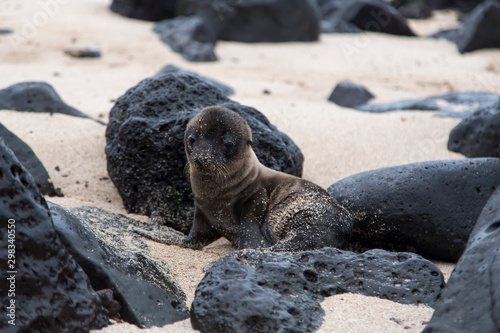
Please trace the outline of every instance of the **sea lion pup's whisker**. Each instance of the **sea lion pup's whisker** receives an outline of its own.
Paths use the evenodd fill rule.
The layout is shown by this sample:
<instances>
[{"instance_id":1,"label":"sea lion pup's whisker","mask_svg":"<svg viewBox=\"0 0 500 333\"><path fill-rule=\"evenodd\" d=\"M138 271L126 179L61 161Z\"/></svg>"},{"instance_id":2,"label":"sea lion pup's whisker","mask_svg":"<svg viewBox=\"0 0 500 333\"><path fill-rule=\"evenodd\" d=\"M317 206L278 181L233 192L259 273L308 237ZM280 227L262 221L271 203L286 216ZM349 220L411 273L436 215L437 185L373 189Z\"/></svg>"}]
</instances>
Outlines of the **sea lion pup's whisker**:
<instances>
[{"instance_id":1,"label":"sea lion pup's whisker","mask_svg":"<svg viewBox=\"0 0 500 333\"><path fill-rule=\"evenodd\" d=\"M222 107L207 107L189 121L185 134L185 145L191 186L195 202L194 219L190 234L179 242L182 247L202 247L224 236L238 249L251 248L269 248L273 250L288 251L307 250L325 247L335 247L342 248L347 245L352 233L352 221L349 213L331 196L321 187L306 180L267 168L261 164L255 156L251 146L252 134L249 126L239 114ZM210 155L201 167L196 166L196 156Z\"/></svg>"}]
</instances>

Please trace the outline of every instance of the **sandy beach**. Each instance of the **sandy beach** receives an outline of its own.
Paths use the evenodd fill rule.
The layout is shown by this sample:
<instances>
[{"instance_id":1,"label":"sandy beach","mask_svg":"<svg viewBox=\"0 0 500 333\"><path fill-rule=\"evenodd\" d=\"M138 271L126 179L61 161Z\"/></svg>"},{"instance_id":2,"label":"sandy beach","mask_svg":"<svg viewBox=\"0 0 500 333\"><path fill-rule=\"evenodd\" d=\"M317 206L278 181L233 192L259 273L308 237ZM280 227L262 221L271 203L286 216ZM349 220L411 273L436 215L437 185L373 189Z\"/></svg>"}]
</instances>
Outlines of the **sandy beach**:
<instances>
[{"instance_id":1,"label":"sandy beach","mask_svg":"<svg viewBox=\"0 0 500 333\"><path fill-rule=\"evenodd\" d=\"M171 64L217 80L235 88L236 94L230 99L256 108L299 146L305 157L303 177L326 187L347 176L367 170L421 161L464 158L447 150L448 133L461 120L433 116L435 112L411 111L371 114L340 107L326 100L338 81L349 80L364 85L377 97L372 102L394 101L406 98L419 98L456 91L475 90L500 92L500 50L482 50L463 55L458 53L454 44L444 40L402 37L372 33L353 35L321 35L318 43L249 44L219 41L215 50L220 61L212 63L189 63L165 46L152 31L153 23L124 18L109 11L110 0L60 1L48 11L38 0L10 1L0 3L0 28L14 29L14 34L0 36L0 89L23 81L44 81L52 85L66 103L95 118L106 122L115 100L142 79L153 75L165 65ZM58 114L40 114L2 110L0 114L0 122L26 142L42 161L56 186L62 189L64 196L46 198L64 207L93 206L147 221L147 217L127 213L116 190L107 173L105 152L105 127L95 121ZM318 332L420 332L434 311L426 306L404 305L367 296L344 294L326 298L322 305L326 312L323 325ZM192 303L196 286L204 275L202 268L212 261L234 250L226 240L222 239L199 251L148 242L152 251L169 265L187 296L187 307ZM457 25L456 12L436 12L431 20L410 21L411 28L420 36ZM75 59L65 54L64 50L84 47L99 48L103 57L95 59ZM154 328L140 332L194 332L187 320L161 328ZM138 327L119 323L98 332L139 332ZM437 263L447 279L454 264Z\"/></svg>"}]
</instances>

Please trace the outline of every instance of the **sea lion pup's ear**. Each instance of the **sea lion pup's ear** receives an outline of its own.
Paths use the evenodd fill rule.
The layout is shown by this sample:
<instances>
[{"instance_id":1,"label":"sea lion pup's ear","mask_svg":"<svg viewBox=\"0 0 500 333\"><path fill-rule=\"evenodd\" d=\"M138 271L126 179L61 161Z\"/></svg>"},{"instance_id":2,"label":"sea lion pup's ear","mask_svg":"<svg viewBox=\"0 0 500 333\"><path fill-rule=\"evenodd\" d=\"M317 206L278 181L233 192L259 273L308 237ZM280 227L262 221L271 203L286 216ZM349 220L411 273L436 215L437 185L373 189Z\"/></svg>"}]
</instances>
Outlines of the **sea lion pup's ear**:
<instances>
[{"instance_id":1,"label":"sea lion pup's ear","mask_svg":"<svg viewBox=\"0 0 500 333\"><path fill-rule=\"evenodd\" d=\"M248 139L247 142L248 145L252 146L253 144L253 143L252 139Z\"/></svg>"}]
</instances>

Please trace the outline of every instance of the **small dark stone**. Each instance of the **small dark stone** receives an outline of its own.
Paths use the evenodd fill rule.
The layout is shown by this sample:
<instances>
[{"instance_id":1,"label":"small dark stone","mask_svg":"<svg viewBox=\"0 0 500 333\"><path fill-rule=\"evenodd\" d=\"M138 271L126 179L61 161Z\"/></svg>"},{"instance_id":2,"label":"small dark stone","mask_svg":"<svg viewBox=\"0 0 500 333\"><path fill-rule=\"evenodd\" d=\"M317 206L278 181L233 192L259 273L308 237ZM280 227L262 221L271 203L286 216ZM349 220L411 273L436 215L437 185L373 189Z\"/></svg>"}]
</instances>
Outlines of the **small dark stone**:
<instances>
[{"instance_id":1,"label":"small dark stone","mask_svg":"<svg viewBox=\"0 0 500 333\"><path fill-rule=\"evenodd\" d=\"M0 109L20 111L58 113L79 117L93 119L85 114L64 103L52 86L44 82L21 82L0 90ZM95 119L96 122L103 124L105 123Z\"/></svg>"},{"instance_id":2,"label":"small dark stone","mask_svg":"<svg viewBox=\"0 0 500 333\"><path fill-rule=\"evenodd\" d=\"M37 186L42 194L50 196L63 196L61 192L56 190L48 173L43 165L31 148L23 141L0 123L0 137L2 137L5 143L14 153L19 161L33 177Z\"/></svg>"},{"instance_id":3,"label":"small dark stone","mask_svg":"<svg viewBox=\"0 0 500 333\"><path fill-rule=\"evenodd\" d=\"M102 53L98 50L86 48L82 49L77 49L65 50L65 54L66 54L72 57L79 58L100 58Z\"/></svg>"},{"instance_id":4,"label":"small dark stone","mask_svg":"<svg viewBox=\"0 0 500 333\"><path fill-rule=\"evenodd\" d=\"M334 32L343 33L359 32L362 30L407 36L415 36L414 32L410 29L405 19L398 10L383 1L375 0L316 0L320 9L321 15L321 33L330 33Z\"/></svg>"},{"instance_id":5,"label":"small dark stone","mask_svg":"<svg viewBox=\"0 0 500 333\"><path fill-rule=\"evenodd\" d=\"M253 108L241 105L228 99L221 90L199 77L181 73L171 73L157 77L148 78L129 90L119 98L110 113L110 119L106 133L107 143L106 151L109 175L117 188L127 209L131 212L147 215L159 223L167 225L185 233L189 232L193 217L193 200L189 182L184 173L186 161L183 139L186 125L189 120L206 106L219 105L235 111L245 118L252 130L253 140L253 148L260 161L268 167L301 177L303 158L302 153L287 135L277 130L262 113Z\"/></svg>"},{"instance_id":6,"label":"small dark stone","mask_svg":"<svg viewBox=\"0 0 500 333\"><path fill-rule=\"evenodd\" d=\"M428 18L432 16L432 9L429 4L429 0L391 0L391 5L398 9L403 16L407 18L420 19L424 19Z\"/></svg>"},{"instance_id":7,"label":"small dark stone","mask_svg":"<svg viewBox=\"0 0 500 333\"><path fill-rule=\"evenodd\" d=\"M373 250L360 254L329 248L325 248L321 250L283 253L248 250L234 252L212 263L203 279L196 290L191 312L192 328L206 332L314 332L321 324L324 311L319 304L325 297L348 292L378 297L406 304L427 304L432 306L439 296L444 283L442 274L434 264L415 254L407 253L391 253L381 250Z\"/></svg>"},{"instance_id":8,"label":"small dark stone","mask_svg":"<svg viewBox=\"0 0 500 333\"><path fill-rule=\"evenodd\" d=\"M186 60L196 62L211 62L217 60L214 50L216 40L216 36L206 36L207 27L202 18L196 16L188 17L182 16L161 21L154 26L154 32L160 35L160 39L166 44L170 46L173 51L181 54Z\"/></svg>"},{"instance_id":9,"label":"small dark stone","mask_svg":"<svg viewBox=\"0 0 500 333\"><path fill-rule=\"evenodd\" d=\"M175 12L177 0L113 0L110 9L116 13L126 17L151 21L158 21L164 19L170 18L175 16Z\"/></svg>"},{"instance_id":10,"label":"small dark stone","mask_svg":"<svg viewBox=\"0 0 500 333\"><path fill-rule=\"evenodd\" d=\"M439 31L429 36L431 38L443 38L450 41L455 43L458 37L459 31L458 27L457 29L450 29Z\"/></svg>"},{"instance_id":11,"label":"small dark stone","mask_svg":"<svg viewBox=\"0 0 500 333\"><path fill-rule=\"evenodd\" d=\"M328 99L329 101L333 102L338 105L345 107L353 108L357 106L362 105L366 103L374 97L366 88L361 85L348 81L344 81L337 84Z\"/></svg>"},{"instance_id":12,"label":"small dark stone","mask_svg":"<svg viewBox=\"0 0 500 333\"><path fill-rule=\"evenodd\" d=\"M461 153L468 157L500 157L500 97L496 106L486 107L475 112L461 122L450 132L448 144L448 150Z\"/></svg>"},{"instance_id":13,"label":"small dark stone","mask_svg":"<svg viewBox=\"0 0 500 333\"><path fill-rule=\"evenodd\" d=\"M189 74L193 76L197 77L221 89L224 94L224 95L229 96L234 94L234 90L230 87L224 84L212 79L205 77L193 72L185 70L183 70L173 65L165 65L159 72L155 74L155 77L159 77L166 74L173 73L179 73Z\"/></svg>"},{"instance_id":14,"label":"small dark stone","mask_svg":"<svg viewBox=\"0 0 500 333\"><path fill-rule=\"evenodd\" d=\"M110 289L114 291L114 296L121 306L119 313L122 319L143 328L155 326L163 326L187 318L189 313L184 305L185 295L176 283L168 269L168 265L161 260L153 259L145 243L139 239L129 230L132 225L140 223L124 216L89 207L65 209L55 204L49 203L56 230L63 243L88 276L94 290Z\"/></svg>"},{"instance_id":15,"label":"small dark stone","mask_svg":"<svg viewBox=\"0 0 500 333\"><path fill-rule=\"evenodd\" d=\"M0 322L0 332L85 332L92 328L99 328L107 325L108 320L100 304L99 297L91 287L87 276L64 247L53 226L50 213L44 198L39 191L32 177L0 137L0 247L4 261L0 274L0 299L3 318Z\"/></svg>"},{"instance_id":16,"label":"small dark stone","mask_svg":"<svg viewBox=\"0 0 500 333\"><path fill-rule=\"evenodd\" d=\"M13 32L13 30L12 29L4 28L0 28L0 34L12 34Z\"/></svg>"},{"instance_id":17,"label":"small dark stone","mask_svg":"<svg viewBox=\"0 0 500 333\"><path fill-rule=\"evenodd\" d=\"M493 0L488 0L480 4L471 12L463 23L459 30L456 42L460 53L464 53L486 48L500 48L500 3Z\"/></svg>"},{"instance_id":18,"label":"small dark stone","mask_svg":"<svg viewBox=\"0 0 500 333\"><path fill-rule=\"evenodd\" d=\"M443 291L441 298L436 305L436 309L428 325L424 330L425 333L444 332L498 332L500 317L500 291L498 281L500 281L500 188L498 188L490 198L482 211L472 232L465 251L452 273L446 287Z\"/></svg>"},{"instance_id":19,"label":"small dark stone","mask_svg":"<svg viewBox=\"0 0 500 333\"><path fill-rule=\"evenodd\" d=\"M471 231L484 205L500 182L500 159L492 158L453 160L423 162L363 172L343 179L328 188L328 192L334 196L338 202L351 212L354 224L353 231L353 244L360 244L360 248L382 248L390 250L408 249L413 248L415 252L427 258L449 261L457 261L463 252Z\"/></svg>"},{"instance_id":20,"label":"small dark stone","mask_svg":"<svg viewBox=\"0 0 500 333\"><path fill-rule=\"evenodd\" d=\"M495 106L500 102L500 94L475 91L465 91L429 97L421 100L410 99L394 102L375 104L366 104L355 107L356 110L377 113L400 110L417 110L440 111L435 115L456 118L465 118L478 110Z\"/></svg>"}]
</instances>

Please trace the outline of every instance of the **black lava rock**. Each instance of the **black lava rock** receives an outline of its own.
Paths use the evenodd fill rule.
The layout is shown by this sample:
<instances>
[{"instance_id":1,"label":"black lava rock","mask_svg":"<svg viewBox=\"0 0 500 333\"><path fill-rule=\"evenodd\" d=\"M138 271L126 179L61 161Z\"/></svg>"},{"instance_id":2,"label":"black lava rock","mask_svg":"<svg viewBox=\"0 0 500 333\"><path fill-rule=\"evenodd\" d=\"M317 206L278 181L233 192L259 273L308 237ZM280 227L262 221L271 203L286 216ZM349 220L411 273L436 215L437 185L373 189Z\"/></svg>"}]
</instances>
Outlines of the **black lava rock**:
<instances>
[{"instance_id":1,"label":"black lava rock","mask_svg":"<svg viewBox=\"0 0 500 333\"><path fill-rule=\"evenodd\" d=\"M213 50L217 39L215 35L206 36L209 29L203 19L197 16L186 17L182 16L162 21L156 24L153 31L160 35L160 39L166 44L170 46L173 51L181 54L185 60L195 62L209 62L218 60Z\"/></svg>"},{"instance_id":2,"label":"black lava rock","mask_svg":"<svg viewBox=\"0 0 500 333\"><path fill-rule=\"evenodd\" d=\"M448 150L461 153L468 157L500 157L500 97L497 105L492 107L486 107L475 112L461 122L450 132L448 144Z\"/></svg>"},{"instance_id":3,"label":"black lava rock","mask_svg":"<svg viewBox=\"0 0 500 333\"><path fill-rule=\"evenodd\" d=\"M100 58L101 56L101 51L96 49L84 48L82 49L73 49L65 50L65 54L75 58Z\"/></svg>"},{"instance_id":4,"label":"black lava rock","mask_svg":"<svg viewBox=\"0 0 500 333\"><path fill-rule=\"evenodd\" d=\"M131 212L148 215L161 224L165 224L188 234L192 222L193 212L193 201L189 182L184 173L186 162L183 139L186 123L205 106L219 105L235 111L245 118L252 130L253 140L253 147L259 160L268 167L298 176L302 174L303 155L297 147L287 135L279 131L256 109L241 105L228 99L220 89L197 77L186 74L172 73L158 77L145 79L118 99L110 114L110 119L106 133L107 143L106 151L109 175L117 188L127 209Z\"/></svg>"},{"instance_id":5,"label":"black lava rock","mask_svg":"<svg viewBox=\"0 0 500 333\"><path fill-rule=\"evenodd\" d=\"M291 253L264 252L251 250L236 251L220 259L211 265L207 273L197 288L191 311L191 320L193 328L205 332L310 332L316 330L321 324L324 311L319 304L325 297L348 292L378 297L406 304L426 304L433 305L439 296L444 283L442 274L434 264L417 255L408 253L391 253L381 250L373 250L360 254L329 248L320 250Z\"/></svg>"},{"instance_id":6,"label":"black lava rock","mask_svg":"<svg viewBox=\"0 0 500 333\"><path fill-rule=\"evenodd\" d=\"M356 110L377 113L400 110L419 110L440 111L435 115L457 118L465 118L478 110L486 108L496 107L500 101L500 94L475 91L465 91L429 97L421 100L410 99L394 102L375 104L367 104L355 107Z\"/></svg>"},{"instance_id":7,"label":"black lava rock","mask_svg":"<svg viewBox=\"0 0 500 333\"><path fill-rule=\"evenodd\" d=\"M319 13L313 3L308 0L249 0L243 1L223 0L215 2L204 0L179 0L179 14L189 16L193 15L203 18L213 35L219 40L235 41L251 43L258 42L318 41L319 33Z\"/></svg>"},{"instance_id":8,"label":"black lava rock","mask_svg":"<svg viewBox=\"0 0 500 333\"><path fill-rule=\"evenodd\" d=\"M84 332L92 328L98 328L107 325L108 320L100 305L99 297L91 287L88 278L64 247L54 229L49 210L32 177L0 137L0 247L4 261L0 274L0 298L3 318L0 322L0 332Z\"/></svg>"},{"instance_id":9,"label":"black lava rock","mask_svg":"<svg viewBox=\"0 0 500 333\"><path fill-rule=\"evenodd\" d=\"M344 81L337 84L328 99L338 105L345 107L353 108L357 106L362 105L366 103L374 97L366 88L361 85L348 81Z\"/></svg>"},{"instance_id":10,"label":"black lava rock","mask_svg":"<svg viewBox=\"0 0 500 333\"><path fill-rule=\"evenodd\" d=\"M158 21L164 19L171 18L175 16L177 0L113 0L110 9L116 13L126 17L151 21Z\"/></svg>"},{"instance_id":11,"label":"black lava rock","mask_svg":"<svg viewBox=\"0 0 500 333\"><path fill-rule=\"evenodd\" d=\"M429 0L391 0L391 5L398 9L403 16L407 18L420 19L424 19L428 18L432 16L432 9L429 3Z\"/></svg>"},{"instance_id":12,"label":"black lava rock","mask_svg":"<svg viewBox=\"0 0 500 333\"><path fill-rule=\"evenodd\" d=\"M425 333L444 332L499 332L500 310L500 260L499 256L500 246L500 187L491 197L482 211L472 232L465 251L454 270L436 306L436 310L428 325L424 330Z\"/></svg>"},{"instance_id":13,"label":"black lava rock","mask_svg":"<svg viewBox=\"0 0 500 333\"><path fill-rule=\"evenodd\" d=\"M346 33L359 32L362 30L406 36L415 36L414 32L410 29L405 19L398 10L383 1L375 0L354 0L350 1L340 0L316 0L320 9L321 15L321 33Z\"/></svg>"},{"instance_id":14,"label":"black lava rock","mask_svg":"<svg viewBox=\"0 0 500 333\"><path fill-rule=\"evenodd\" d=\"M500 3L494 0L485 1L476 7L468 16L461 26L459 30L456 42L460 53L464 53L486 48L500 48Z\"/></svg>"},{"instance_id":15,"label":"black lava rock","mask_svg":"<svg viewBox=\"0 0 500 333\"><path fill-rule=\"evenodd\" d=\"M201 76L198 74L190 71L184 70L181 69L173 65L165 65L159 72L155 74L155 77L159 77L166 74L173 73L180 73L189 74L207 82L221 89L224 94L224 95L229 96L234 94L234 89L224 84L212 79L205 77Z\"/></svg>"},{"instance_id":16,"label":"black lava rock","mask_svg":"<svg viewBox=\"0 0 500 333\"><path fill-rule=\"evenodd\" d=\"M363 248L380 248L413 251L425 257L448 261L457 261L463 252L472 229L483 207L495 189L500 183L500 159L492 158L422 162L364 172L343 179L329 187L328 191L347 209L351 212L354 224L353 231L353 242Z\"/></svg>"},{"instance_id":17,"label":"black lava rock","mask_svg":"<svg viewBox=\"0 0 500 333\"><path fill-rule=\"evenodd\" d=\"M186 297L173 278L167 264L159 260L154 260L148 250L148 246L134 235L129 229L135 224L140 223L124 216L89 207L66 209L51 203L50 208L53 218L55 227L64 245L89 277L92 287L96 290L102 290L111 289L121 306L120 317L124 320L143 328L148 328L154 326L162 326L185 319L189 316L187 308L182 304Z\"/></svg>"},{"instance_id":18,"label":"black lava rock","mask_svg":"<svg viewBox=\"0 0 500 333\"><path fill-rule=\"evenodd\" d=\"M0 109L20 111L58 113L79 117L93 119L85 114L66 104L59 96L52 86L44 82L22 82L0 90ZM102 121L94 120L102 124Z\"/></svg>"},{"instance_id":19,"label":"black lava rock","mask_svg":"<svg viewBox=\"0 0 500 333\"><path fill-rule=\"evenodd\" d=\"M33 177L36 184L42 194L50 196L62 196L61 189L56 190L48 173L43 165L31 148L23 141L0 123L0 137L2 137L5 143L14 153L19 161Z\"/></svg>"}]
</instances>

